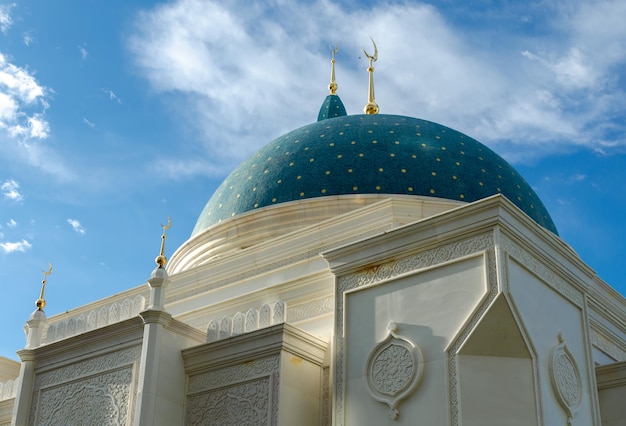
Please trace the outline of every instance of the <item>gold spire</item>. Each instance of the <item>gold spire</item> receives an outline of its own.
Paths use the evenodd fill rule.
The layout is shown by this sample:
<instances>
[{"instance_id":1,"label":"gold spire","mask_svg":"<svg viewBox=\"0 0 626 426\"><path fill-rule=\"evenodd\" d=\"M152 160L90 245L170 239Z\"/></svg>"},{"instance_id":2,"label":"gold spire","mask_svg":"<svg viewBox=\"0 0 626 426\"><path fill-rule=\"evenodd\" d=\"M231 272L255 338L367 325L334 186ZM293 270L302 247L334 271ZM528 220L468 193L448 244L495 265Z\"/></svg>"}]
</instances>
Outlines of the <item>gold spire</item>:
<instances>
[{"instance_id":1,"label":"gold spire","mask_svg":"<svg viewBox=\"0 0 626 426\"><path fill-rule=\"evenodd\" d=\"M335 95L337 90L338 86L335 80L335 54L338 53L339 49L338 50L338 45L336 44L334 49L330 46L329 46L332 53L331 60L331 72L330 83L328 86L331 95Z\"/></svg>"},{"instance_id":2,"label":"gold spire","mask_svg":"<svg viewBox=\"0 0 626 426\"><path fill-rule=\"evenodd\" d=\"M161 244L160 253L155 259L156 264L157 264L159 269L163 269L166 263L167 263L167 259L164 254L165 248L166 232L171 226L171 220L169 216L168 217L168 223L167 225L163 225L161 224L163 231Z\"/></svg>"},{"instance_id":3,"label":"gold spire","mask_svg":"<svg viewBox=\"0 0 626 426\"><path fill-rule=\"evenodd\" d=\"M365 114L377 114L379 111L379 106L375 103L374 90L374 84L373 77L374 69L373 64L378 58L378 52L376 44L370 36L375 50L373 55L369 55L363 48L363 50L366 56L369 60L368 72L369 74L368 99L368 103L365 105L364 110Z\"/></svg>"},{"instance_id":4,"label":"gold spire","mask_svg":"<svg viewBox=\"0 0 626 426\"><path fill-rule=\"evenodd\" d=\"M42 311L46 304L44 297L45 286L47 282L47 276L51 274L53 268L51 264L49 262L49 270L47 271L42 270L44 277L42 281L42 285L41 289L40 296L36 301L36 305L39 311Z\"/></svg>"}]
</instances>

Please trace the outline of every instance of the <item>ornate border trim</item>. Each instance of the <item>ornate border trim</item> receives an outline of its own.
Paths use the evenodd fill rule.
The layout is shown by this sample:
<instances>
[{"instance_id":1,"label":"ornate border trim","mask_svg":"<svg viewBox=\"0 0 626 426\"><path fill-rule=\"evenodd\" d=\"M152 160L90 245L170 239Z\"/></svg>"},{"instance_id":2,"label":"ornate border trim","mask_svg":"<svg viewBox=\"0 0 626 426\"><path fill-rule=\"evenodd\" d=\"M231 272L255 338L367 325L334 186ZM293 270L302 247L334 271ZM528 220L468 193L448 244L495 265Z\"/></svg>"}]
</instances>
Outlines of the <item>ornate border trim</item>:
<instances>
[{"instance_id":1,"label":"ornate border trim","mask_svg":"<svg viewBox=\"0 0 626 426\"><path fill-rule=\"evenodd\" d=\"M617 362L626 361L626 352L608 339L601 332L597 330L590 326L590 338L593 345L600 350L616 360Z\"/></svg>"},{"instance_id":2,"label":"ornate border trim","mask_svg":"<svg viewBox=\"0 0 626 426\"><path fill-rule=\"evenodd\" d=\"M509 238L502 234L501 240L503 249L513 258L520 263L549 286L578 307L582 308L584 304L584 297L582 292L578 290L559 275L553 271L544 264L514 242Z\"/></svg>"}]
</instances>

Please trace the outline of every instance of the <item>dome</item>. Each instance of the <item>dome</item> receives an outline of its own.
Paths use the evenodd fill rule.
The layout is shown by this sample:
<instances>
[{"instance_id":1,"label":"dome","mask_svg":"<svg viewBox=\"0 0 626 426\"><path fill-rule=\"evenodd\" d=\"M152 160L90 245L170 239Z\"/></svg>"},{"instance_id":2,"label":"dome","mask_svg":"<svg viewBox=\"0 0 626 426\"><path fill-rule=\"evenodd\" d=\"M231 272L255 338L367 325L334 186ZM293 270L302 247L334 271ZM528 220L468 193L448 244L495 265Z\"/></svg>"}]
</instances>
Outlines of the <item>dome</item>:
<instances>
[{"instance_id":1,"label":"dome","mask_svg":"<svg viewBox=\"0 0 626 426\"><path fill-rule=\"evenodd\" d=\"M272 141L242 163L226 178L206 204L192 233L192 237L218 223L244 213L287 202L327 196L366 194L392 194L415 195L470 202L497 194L503 194L540 225L556 234L556 227L542 202L530 186L514 168L493 151L476 140L450 128L421 119L392 115L376 114L372 115L345 115L324 119L292 131Z\"/></svg>"}]
</instances>

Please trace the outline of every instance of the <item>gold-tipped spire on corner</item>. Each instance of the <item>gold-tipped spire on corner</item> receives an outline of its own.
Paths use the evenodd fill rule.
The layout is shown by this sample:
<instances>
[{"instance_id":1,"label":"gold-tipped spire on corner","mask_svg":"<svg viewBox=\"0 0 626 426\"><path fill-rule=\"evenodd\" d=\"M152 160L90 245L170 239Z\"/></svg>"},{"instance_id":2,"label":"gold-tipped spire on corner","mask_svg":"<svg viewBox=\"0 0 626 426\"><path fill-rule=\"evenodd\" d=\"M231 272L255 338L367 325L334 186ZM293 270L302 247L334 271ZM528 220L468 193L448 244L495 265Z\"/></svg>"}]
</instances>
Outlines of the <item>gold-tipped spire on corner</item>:
<instances>
[{"instance_id":1,"label":"gold-tipped spire on corner","mask_svg":"<svg viewBox=\"0 0 626 426\"><path fill-rule=\"evenodd\" d=\"M328 86L331 95L335 95L337 90L338 86L335 79L335 54L338 53L339 49L337 44L335 44L335 49L331 46L329 46L332 53L331 54L331 71L330 82Z\"/></svg>"},{"instance_id":2,"label":"gold-tipped spire on corner","mask_svg":"<svg viewBox=\"0 0 626 426\"><path fill-rule=\"evenodd\" d=\"M155 259L156 264L157 264L159 269L163 269L166 263L167 263L167 259L165 255L164 256L165 248L166 232L171 226L171 220L168 215L168 224L166 225L161 224L163 231L161 238L162 240L161 242L160 253Z\"/></svg>"},{"instance_id":3,"label":"gold-tipped spire on corner","mask_svg":"<svg viewBox=\"0 0 626 426\"><path fill-rule=\"evenodd\" d=\"M363 52L369 60L368 72L369 74L368 97L368 103L365 105L364 110L365 114L378 114L379 108L375 101L374 90L374 83L373 76L374 70L373 64L378 58L378 52L376 44L371 36L370 38L375 48L373 55L369 55L363 47Z\"/></svg>"},{"instance_id":4,"label":"gold-tipped spire on corner","mask_svg":"<svg viewBox=\"0 0 626 426\"><path fill-rule=\"evenodd\" d=\"M44 298L45 287L47 282L47 276L51 274L53 269L52 264L48 263L49 267L48 271L41 270L44 275L42 282L42 288L41 286L40 296L36 301L36 306L40 312L41 312L46 305L46 302Z\"/></svg>"}]
</instances>

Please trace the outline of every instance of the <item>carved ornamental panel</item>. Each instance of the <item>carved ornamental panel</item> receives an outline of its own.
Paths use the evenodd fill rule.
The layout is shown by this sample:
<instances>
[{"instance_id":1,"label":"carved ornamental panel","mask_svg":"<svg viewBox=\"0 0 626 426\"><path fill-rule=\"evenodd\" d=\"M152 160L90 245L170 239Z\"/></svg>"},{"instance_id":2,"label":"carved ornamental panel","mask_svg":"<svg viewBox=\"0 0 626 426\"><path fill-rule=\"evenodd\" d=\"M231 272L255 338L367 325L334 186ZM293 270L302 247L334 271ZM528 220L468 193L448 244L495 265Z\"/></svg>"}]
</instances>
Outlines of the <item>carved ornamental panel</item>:
<instances>
[{"instance_id":1,"label":"carved ornamental panel","mask_svg":"<svg viewBox=\"0 0 626 426\"><path fill-rule=\"evenodd\" d=\"M395 419L399 416L398 406L401 400L407 397L418 385L423 374L423 356L418 346L410 340L398 334L398 325L392 322L388 327L389 332L387 337L374 348L366 361L364 374L367 388L374 399L386 403L389 407L389 417Z\"/></svg>"},{"instance_id":2,"label":"carved ornamental panel","mask_svg":"<svg viewBox=\"0 0 626 426\"><path fill-rule=\"evenodd\" d=\"M579 369L573 356L566 345L561 333L558 336L559 344L553 348L550 361L550 375L554 393L562 407L563 407L568 417L568 424L572 424L573 418L581 403L582 393L582 383Z\"/></svg>"},{"instance_id":3,"label":"carved ornamental panel","mask_svg":"<svg viewBox=\"0 0 626 426\"><path fill-rule=\"evenodd\" d=\"M32 404L29 423L42 426L71 425L123 425L132 424L134 416L134 406L137 388L137 370L141 355L141 346L135 346L60 367L37 375L34 386L34 399Z\"/></svg>"}]
</instances>

